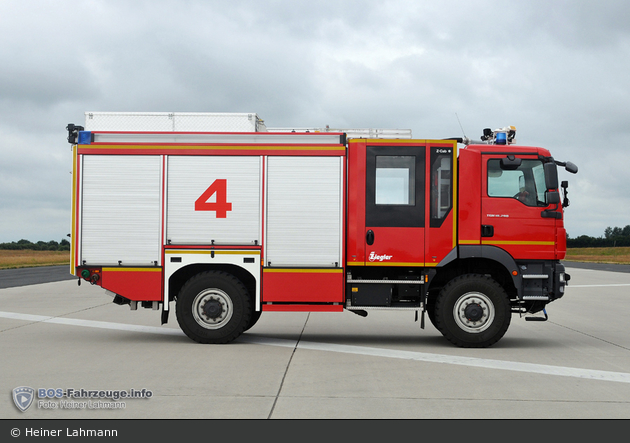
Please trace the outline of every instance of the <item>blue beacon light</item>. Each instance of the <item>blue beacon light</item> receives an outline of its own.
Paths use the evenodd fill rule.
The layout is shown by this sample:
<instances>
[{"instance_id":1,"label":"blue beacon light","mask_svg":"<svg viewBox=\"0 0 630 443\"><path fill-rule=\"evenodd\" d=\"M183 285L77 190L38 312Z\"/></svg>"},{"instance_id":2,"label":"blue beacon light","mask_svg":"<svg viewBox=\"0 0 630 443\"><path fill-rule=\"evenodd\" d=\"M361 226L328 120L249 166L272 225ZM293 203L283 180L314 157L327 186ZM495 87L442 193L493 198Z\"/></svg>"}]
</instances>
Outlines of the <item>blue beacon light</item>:
<instances>
[{"instance_id":1,"label":"blue beacon light","mask_svg":"<svg viewBox=\"0 0 630 443\"><path fill-rule=\"evenodd\" d=\"M500 132L496 134L496 144L501 145L506 145L507 143L507 133L503 132Z\"/></svg>"},{"instance_id":2,"label":"blue beacon light","mask_svg":"<svg viewBox=\"0 0 630 443\"><path fill-rule=\"evenodd\" d=\"M92 133L89 131L79 131L78 136L78 144L91 144L92 138Z\"/></svg>"}]
</instances>

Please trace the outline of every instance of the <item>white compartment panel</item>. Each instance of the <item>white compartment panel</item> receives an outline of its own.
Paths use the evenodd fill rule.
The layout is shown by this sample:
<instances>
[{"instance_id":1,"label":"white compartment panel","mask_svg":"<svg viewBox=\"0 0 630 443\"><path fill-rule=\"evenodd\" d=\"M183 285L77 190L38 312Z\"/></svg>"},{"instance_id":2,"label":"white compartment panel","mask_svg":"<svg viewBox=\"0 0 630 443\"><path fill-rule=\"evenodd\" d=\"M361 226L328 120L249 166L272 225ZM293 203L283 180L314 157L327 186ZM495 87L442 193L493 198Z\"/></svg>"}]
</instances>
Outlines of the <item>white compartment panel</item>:
<instances>
[{"instance_id":1,"label":"white compartment panel","mask_svg":"<svg viewBox=\"0 0 630 443\"><path fill-rule=\"evenodd\" d=\"M188 113L166 112L85 112L85 131L134 131L167 132L175 131L204 132L220 131L225 132L248 132L265 131L264 122L254 113Z\"/></svg>"},{"instance_id":2,"label":"white compartment panel","mask_svg":"<svg viewBox=\"0 0 630 443\"><path fill-rule=\"evenodd\" d=\"M340 157L268 157L267 219L266 256L265 265L269 266L339 266L341 262L342 170Z\"/></svg>"},{"instance_id":3,"label":"white compartment panel","mask_svg":"<svg viewBox=\"0 0 630 443\"><path fill-rule=\"evenodd\" d=\"M249 245L260 244L261 226L260 182L261 164L261 157L231 156L168 156L167 170L167 239L173 244L216 244ZM227 212L225 218L220 218L215 211L195 211L195 203L217 179L226 180L227 194L227 202L232 204L232 210ZM216 202L216 194L206 201Z\"/></svg>"},{"instance_id":4,"label":"white compartment panel","mask_svg":"<svg viewBox=\"0 0 630 443\"><path fill-rule=\"evenodd\" d=\"M85 155L83 159L81 258L87 264L117 264L119 260L124 265L150 265L157 261L160 265L161 205L161 160L159 156Z\"/></svg>"}]
</instances>

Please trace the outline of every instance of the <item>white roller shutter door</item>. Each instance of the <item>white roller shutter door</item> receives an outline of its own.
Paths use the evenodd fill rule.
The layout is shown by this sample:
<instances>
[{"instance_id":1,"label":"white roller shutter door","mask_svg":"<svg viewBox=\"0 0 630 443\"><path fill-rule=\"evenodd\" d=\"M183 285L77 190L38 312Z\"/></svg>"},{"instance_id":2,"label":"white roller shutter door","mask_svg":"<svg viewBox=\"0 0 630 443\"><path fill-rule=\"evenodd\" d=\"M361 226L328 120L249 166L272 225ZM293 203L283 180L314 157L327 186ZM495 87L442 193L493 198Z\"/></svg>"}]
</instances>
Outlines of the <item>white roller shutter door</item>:
<instances>
[{"instance_id":1,"label":"white roller shutter door","mask_svg":"<svg viewBox=\"0 0 630 443\"><path fill-rule=\"evenodd\" d=\"M342 160L338 157L268 157L267 202L266 266L305 267L333 267L341 265L342 215Z\"/></svg>"},{"instance_id":2,"label":"white roller shutter door","mask_svg":"<svg viewBox=\"0 0 630 443\"><path fill-rule=\"evenodd\" d=\"M161 157L155 156L102 155L85 155L83 159L81 246L81 260L88 264L116 264L120 261L124 265L152 265L155 261L160 265L161 248L160 244L161 228Z\"/></svg>"},{"instance_id":3,"label":"white roller shutter door","mask_svg":"<svg viewBox=\"0 0 630 443\"><path fill-rule=\"evenodd\" d=\"M244 156L168 156L167 193L167 242L174 244L204 244L251 245L260 244L261 228L260 178L261 172L261 158ZM232 206L224 215L212 210L195 210L195 203L218 179L226 188L226 202ZM208 203L217 202L218 194L208 195Z\"/></svg>"}]
</instances>

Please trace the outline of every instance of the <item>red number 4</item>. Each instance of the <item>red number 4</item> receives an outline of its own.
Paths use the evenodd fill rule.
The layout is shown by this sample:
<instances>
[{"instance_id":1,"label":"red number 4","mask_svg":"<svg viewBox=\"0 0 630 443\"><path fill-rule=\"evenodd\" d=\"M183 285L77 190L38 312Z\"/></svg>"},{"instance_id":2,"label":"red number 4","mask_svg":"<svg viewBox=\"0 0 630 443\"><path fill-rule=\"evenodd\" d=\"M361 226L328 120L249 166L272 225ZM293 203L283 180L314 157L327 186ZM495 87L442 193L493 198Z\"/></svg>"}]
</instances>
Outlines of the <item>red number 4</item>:
<instances>
[{"instance_id":1,"label":"red number 4","mask_svg":"<svg viewBox=\"0 0 630 443\"><path fill-rule=\"evenodd\" d=\"M216 179L195 202L195 211L216 211L216 218L227 218L227 212L232 210L232 203L227 202L227 179ZM214 202L207 201L216 193L216 197Z\"/></svg>"}]
</instances>

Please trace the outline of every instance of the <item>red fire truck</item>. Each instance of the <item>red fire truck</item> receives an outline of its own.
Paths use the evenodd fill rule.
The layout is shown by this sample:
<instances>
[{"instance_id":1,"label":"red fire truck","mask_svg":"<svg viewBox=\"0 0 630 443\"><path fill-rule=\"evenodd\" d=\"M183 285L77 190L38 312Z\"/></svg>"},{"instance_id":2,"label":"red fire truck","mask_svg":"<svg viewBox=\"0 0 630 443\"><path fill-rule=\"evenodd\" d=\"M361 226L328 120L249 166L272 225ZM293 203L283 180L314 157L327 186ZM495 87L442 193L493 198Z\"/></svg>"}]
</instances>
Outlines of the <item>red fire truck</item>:
<instances>
[{"instance_id":1,"label":"red fire truck","mask_svg":"<svg viewBox=\"0 0 630 443\"><path fill-rule=\"evenodd\" d=\"M499 341L508 329L513 313L530 320L547 320L546 304L562 297L569 278L561 261L567 249L562 209L568 205L566 180L559 184L557 165L575 174L577 166L555 160L545 148L515 145L515 128L486 129L478 143L467 139L412 139L410 131L313 128L267 128L257 114L181 113L86 113L85 126L68 125L68 138L73 150L72 228L72 275L106 289L116 304L160 310L163 325L173 308L182 331L199 343L229 343L254 325L264 311L350 311L365 317L370 310L414 311L423 329L425 314L446 339L461 347L487 347Z\"/></svg>"}]
</instances>

